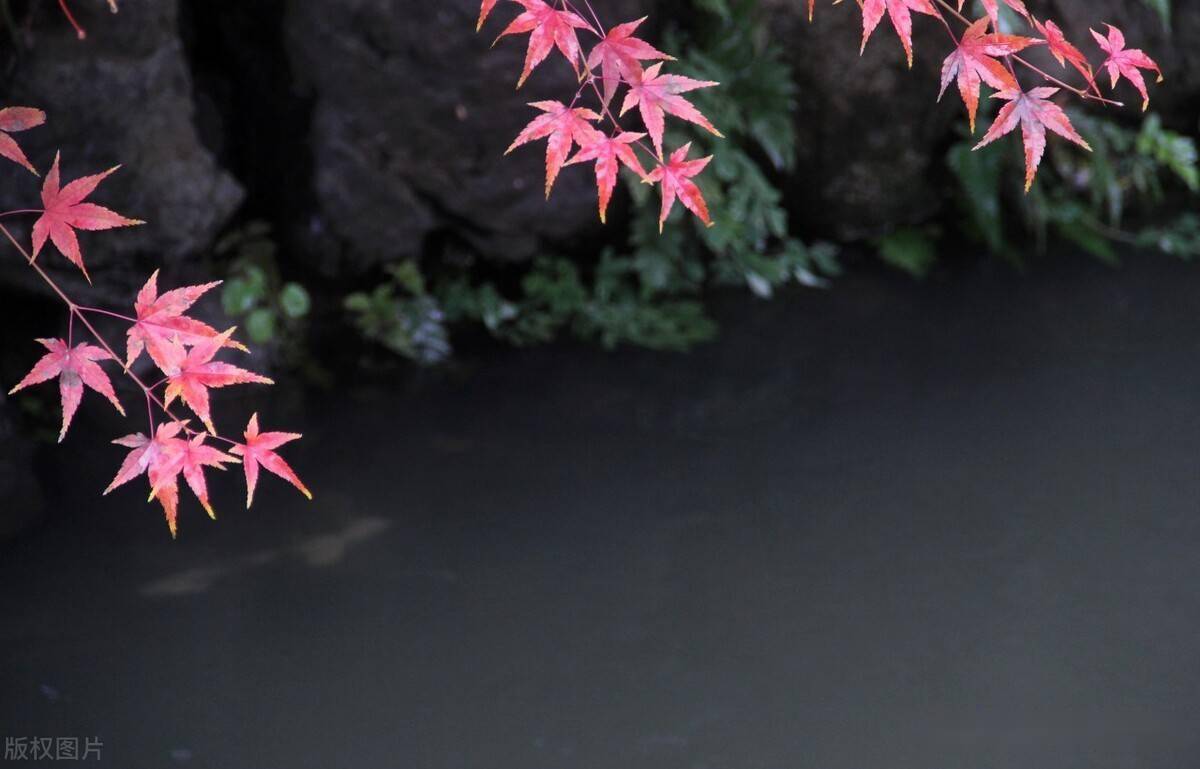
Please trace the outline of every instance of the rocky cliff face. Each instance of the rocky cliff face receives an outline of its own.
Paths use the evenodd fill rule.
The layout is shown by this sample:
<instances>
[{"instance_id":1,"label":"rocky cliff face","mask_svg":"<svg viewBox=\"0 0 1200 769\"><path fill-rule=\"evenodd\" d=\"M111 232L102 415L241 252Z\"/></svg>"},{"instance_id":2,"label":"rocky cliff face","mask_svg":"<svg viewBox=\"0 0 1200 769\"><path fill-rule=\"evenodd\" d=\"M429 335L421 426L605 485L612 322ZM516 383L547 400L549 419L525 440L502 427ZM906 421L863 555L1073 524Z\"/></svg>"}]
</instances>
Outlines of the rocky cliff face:
<instances>
[{"instance_id":1,"label":"rocky cliff face","mask_svg":"<svg viewBox=\"0 0 1200 769\"><path fill-rule=\"evenodd\" d=\"M241 188L200 142L195 128L191 77L180 36L177 0L125 0L118 16L80 5L80 15L91 35L80 43L51 4L39 4L23 36L29 47L19 52L5 81L2 102L38 106L48 113L48 125L21 135L21 142L37 167L47 169L57 148L62 150L62 169L65 180L122 164L122 170L108 180L96 198L125 214L149 222L145 226L102 237L88 238L85 247L91 272L106 278L97 284L122 301L151 264L174 265L204 250L243 200ZM25 207L36 201L40 182L15 168L4 167L0 201L6 208ZM10 259L0 259L0 274L5 282L23 282L29 272ZM79 291L87 291L74 268L58 270ZM63 262L53 258L48 264L57 268Z\"/></svg>"},{"instance_id":2,"label":"rocky cliff face","mask_svg":"<svg viewBox=\"0 0 1200 769\"><path fill-rule=\"evenodd\" d=\"M542 64L519 93L513 91L525 54L524 38L509 38L490 50L488 46L513 15L501 6L480 35L473 32L480 5L476 0L444 0L434 3L413 3L406 0L331 0L317 4L298 0L290 3L284 29L298 80L314 97L311 145L315 171L313 181L321 223L348 244L353 263L360 264L418 254L431 238L460 238L477 248L485 258L520 259L531 256L540 238L565 238L589 226L595 218L592 184L585 174L564 174L554 189L552 207L542 199L543 157L534 147L503 156L506 146L535 113L524 102L547 99L568 99L575 91L575 75L557 56ZM605 13L613 19L635 18L652 11L654 3L620 0L606 4Z\"/></svg>"}]
</instances>

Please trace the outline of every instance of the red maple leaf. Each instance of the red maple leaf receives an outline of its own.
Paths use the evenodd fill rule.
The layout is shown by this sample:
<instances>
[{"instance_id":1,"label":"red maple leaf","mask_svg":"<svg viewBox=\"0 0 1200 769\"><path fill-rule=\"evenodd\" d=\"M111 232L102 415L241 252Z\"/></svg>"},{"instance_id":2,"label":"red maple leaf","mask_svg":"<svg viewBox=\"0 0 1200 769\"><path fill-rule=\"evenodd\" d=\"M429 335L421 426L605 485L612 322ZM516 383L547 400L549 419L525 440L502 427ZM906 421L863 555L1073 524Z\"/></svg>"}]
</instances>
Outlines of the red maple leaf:
<instances>
[{"instance_id":1,"label":"red maple leaf","mask_svg":"<svg viewBox=\"0 0 1200 769\"><path fill-rule=\"evenodd\" d=\"M628 82L642 79L643 71L640 61L659 59L673 61L674 57L665 54L632 34L648 17L643 17L635 21L619 25L610 29L604 39L593 48L586 59L589 70L600 67L603 86L603 102L606 107L611 101L622 79Z\"/></svg>"},{"instance_id":2,"label":"red maple leaf","mask_svg":"<svg viewBox=\"0 0 1200 769\"><path fill-rule=\"evenodd\" d=\"M211 433L217 435L211 419L208 389L250 383L273 384L271 379L227 363L212 360L213 356L228 342L234 330L234 328L197 344L189 350L178 344L168 345L163 351L165 364L162 368L167 384L164 397L165 406L169 406L176 398L180 399L200 418Z\"/></svg>"},{"instance_id":3,"label":"red maple leaf","mask_svg":"<svg viewBox=\"0 0 1200 769\"><path fill-rule=\"evenodd\" d=\"M658 155L662 157L662 143L664 131L664 114L670 114L700 126L718 137L724 137L694 105L679 95L693 90L720 85L713 81L702 81L678 75L659 74L663 63L659 62L646 69L641 78L628 83L629 88L620 111L622 116L634 107L638 107L644 124L652 140Z\"/></svg>"},{"instance_id":4,"label":"red maple leaf","mask_svg":"<svg viewBox=\"0 0 1200 769\"><path fill-rule=\"evenodd\" d=\"M606 211L616 184L620 162L637 173L643 180L647 179L647 174L637 157L631 145L643 137L645 133L623 132L613 137L597 132L594 139L582 147L567 164L594 161L599 203L599 216L602 223L606 222Z\"/></svg>"},{"instance_id":5,"label":"red maple leaf","mask_svg":"<svg viewBox=\"0 0 1200 769\"><path fill-rule=\"evenodd\" d=\"M208 497L206 480L202 472L207 467L225 470L225 465L239 460L203 443L207 436L201 432L190 439L180 436L187 425L177 421L158 426L152 439L140 433L117 439L114 443L131 449L113 480L105 490L105 495L144 473L148 474L151 489L150 500L158 500L164 511L173 538L177 534L178 478L181 474L210 517L216 518Z\"/></svg>"},{"instance_id":6,"label":"red maple leaf","mask_svg":"<svg viewBox=\"0 0 1200 769\"><path fill-rule=\"evenodd\" d=\"M57 152L52 167L45 180L41 194L44 210L33 226L33 257L38 256L48 238L66 258L81 269L90 282L74 230L102 230L143 224L145 222L126 218L102 206L83 202L106 177L117 170L116 166L101 174L80 178L60 188L59 169L60 156Z\"/></svg>"},{"instance_id":7,"label":"red maple leaf","mask_svg":"<svg viewBox=\"0 0 1200 769\"><path fill-rule=\"evenodd\" d=\"M224 471L226 463L238 463L237 459L203 443L208 435L202 433L195 436L182 447L182 457L180 469L187 484L211 518L215 520L216 517L209 500L204 470L207 466Z\"/></svg>"},{"instance_id":8,"label":"red maple leaf","mask_svg":"<svg viewBox=\"0 0 1200 769\"><path fill-rule=\"evenodd\" d=\"M476 33L480 31L487 18L499 0L482 0L480 13L478 19L476 30Z\"/></svg>"},{"instance_id":9,"label":"red maple leaf","mask_svg":"<svg viewBox=\"0 0 1200 769\"><path fill-rule=\"evenodd\" d=\"M155 460L154 454L166 445L166 439L175 437L184 426L181 422L160 425L157 430L155 441L140 433L131 435L114 440L114 444L123 446L131 449L119 469L117 474L103 493L105 495L142 474Z\"/></svg>"},{"instance_id":10,"label":"red maple leaf","mask_svg":"<svg viewBox=\"0 0 1200 769\"><path fill-rule=\"evenodd\" d=\"M712 156L690 161L685 159L691 145L690 141L672 153L667 162L656 167L645 179L649 182L659 182L661 187L662 201L660 216L660 233L677 198L707 226L712 226L706 203L698 187L691 179L700 173L711 162Z\"/></svg>"},{"instance_id":11,"label":"red maple leaf","mask_svg":"<svg viewBox=\"0 0 1200 769\"><path fill-rule=\"evenodd\" d=\"M36 170L17 143L9 134L26 130L44 124L46 119L45 113L37 109L25 107L9 107L0 110L0 155L24 167L32 173L38 175Z\"/></svg>"},{"instance_id":12,"label":"red maple leaf","mask_svg":"<svg viewBox=\"0 0 1200 769\"><path fill-rule=\"evenodd\" d=\"M136 319L127 332L126 367L131 366L145 349L158 367L164 368L170 344L176 343L186 346L193 346L217 336L219 332L207 324L183 315L200 297L222 283L218 281L175 289L157 295L157 269L139 292L135 301ZM231 339L225 345L249 352L243 345Z\"/></svg>"},{"instance_id":13,"label":"red maple leaf","mask_svg":"<svg viewBox=\"0 0 1200 769\"><path fill-rule=\"evenodd\" d=\"M860 52L865 51L865 46L886 12L889 17L906 53L908 64L911 69L913 61L912 32L912 23L911 12L915 11L926 15L941 16L930 0L862 0L863 36Z\"/></svg>"},{"instance_id":14,"label":"red maple leaf","mask_svg":"<svg viewBox=\"0 0 1200 769\"><path fill-rule=\"evenodd\" d=\"M247 509L252 505L258 478L260 466L293 485L311 501L312 495L289 465L274 450L303 436L299 434L282 432L260 432L257 413L250 418L244 434L245 443L232 447L230 453L241 457L245 474L247 487Z\"/></svg>"},{"instance_id":15,"label":"red maple leaf","mask_svg":"<svg viewBox=\"0 0 1200 769\"><path fill-rule=\"evenodd\" d=\"M60 392L63 416L62 426L58 440L62 441L80 404L85 385L107 398L122 416L126 414L117 398L110 380L97 361L112 360L112 356L105 350L94 345L80 344L71 349L62 339L37 339L36 341L49 350L35 365L31 371L10 391L11 395L26 387L59 377Z\"/></svg>"},{"instance_id":16,"label":"red maple leaf","mask_svg":"<svg viewBox=\"0 0 1200 769\"><path fill-rule=\"evenodd\" d=\"M1157 63L1142 50L1125 48L1125 37L1119 29L1107 23L1108 31L1107 39L1093 29L1091 33L1099 45L1108 56L1101 66L1107 68L1111 79L1111 85L1114 89L1123 75L1143 97L1143 111L1147 110L1150 99L1146 85L1140 69L1154 70L1157 74L1157 82L1162 82L1163 74Z\"/></svg>"},{"instance_id":17,"label":"red maple leaf","mask_svg":"<svg viewBox=\"0 0 1200 769\"><path fill-rule=\"evenodd\" d=\"M185 424L181 422L172 422L158 426L152 439L140 433L117 439L113 443L130 449L117 474L103 493L104 495L144 473L148 474L151 487L150 500L157 499L163 508L172 537L176 536L177 526L178 488L175 480L182 462L183 446L187 441L178 437Z\"/></svg>"},{"instance_id":18,"label":"red maple leaf","mask_svg":"<svg viewBox=\"0 0 1200 769\"><path fill-rule=\"evenodd\" d=\"M525 63L517 87L521 87L532 71L548 56L555 45L577 71L582 54L575 29L590 29L591 25L573 12L555 9L542 0L513 0L526 8L497 38L497 42L502 37L513 34L530 33Z\"/></svg>"},{"instance_id":19,"label":"red maple leaf","mask_svg":"<svg viewBox=\"0 0 1200 769\"><path fill-rule=\"evenodd\" d=\"M947 57L943 65L941 79L940 101L951 81L957 78L958 87L969 114L971 132L974 133L981 83L985 83L997 90L1011 89L1017 86L1014 76L996 57L1009 55L1020 51L1040 41L1025 37L1001 34L987 34L989 20L985 17L973 23L964 33L956 50Z\"/></svg>"},{"instance_id":20,"label":"red maple leaf","mask_svg":"<svg viewBox=\"0 0 1200 769\"><path fill-rule=\"evenodd\" d=\"M1090 85L1094 85L1094 77L1092 68L1086 57L1078 48L1068 41L1060 28L1055 22L1048 20L1043 23L1035 18L1031 17L1034 26L1046 41L1050 52L1061 66L1065 67L1068 62L1079 72L1083 75Z\"/></svg>"},{"instance_id":21,"label":"red maple leaf","mask_svg":"<svg viewBox=\"0 0 1200 769\"><path fill-rule=\"evenodd\" d=\"M525 143L547 137L545 194L548 198L557 176L565 162L574 143L584 146L592 141L600 133L588 122L600 120L600 116L592 110L583 108L569 108L559 101L530 102L531 106L546 113L536 117L524 128L505 152L506 155Z\"/></svg>"},{"instance_id":22,"label":"red maple leaf","mask_svg":"<svg viewBox=\"0 0 1200 769\"><path fill-rule=\"evenodd\" d=\"M993 97L1009 101L1000 110L993 124L983 139L974 149L978 149L1013 131L1020 124L1022 131L1026 169L1026 193L1031 187L1046 147L1046 128L1091 152L1090 146L1076 131L1064 111L1048 99L1058 92L1059 88L1041 87L1025 92L1015 89L1008 89L997 92Z\"/></svg>"}]
</instances>

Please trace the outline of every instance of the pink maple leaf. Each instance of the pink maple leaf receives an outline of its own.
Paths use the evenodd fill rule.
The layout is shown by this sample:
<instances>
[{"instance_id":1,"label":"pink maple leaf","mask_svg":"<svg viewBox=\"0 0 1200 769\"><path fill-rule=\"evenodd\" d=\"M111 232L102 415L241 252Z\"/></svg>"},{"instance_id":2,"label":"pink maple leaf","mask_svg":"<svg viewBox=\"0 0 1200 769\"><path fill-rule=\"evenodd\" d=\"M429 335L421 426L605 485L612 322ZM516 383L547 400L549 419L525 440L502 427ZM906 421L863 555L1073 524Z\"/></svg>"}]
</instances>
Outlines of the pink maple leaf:
<instances>
[{"instance_id":1,"label":"pink maple leaf","mask_svg":"<svg viewBox=\"0 0 1200 769\"><path fill-rule=\"evenodd\" d=\"M699 188L691 179L703 171L711 160L711 156L705 158L688 161L686 157L691 145L690 141L672 153L667 162L652 170L647 177L647 182L660 182L662 201L659 225L661 231L677 199L707 226L712 226L706 203Z\"/></svg>"},{"instance_id":2,"label":"pink maple leaf","mask_svg":"<svg viewBox=\"0 0 1200 769\"><path fill-rule=\"evenodd\" d=\"M1046 147L1046 128L1090 151L1090 146L1076 131L1062 108L1047 99L1058 92L1059 88L1041 87L1025 92L1015 89L1007 89L994 93L992 97L1009 101L1000 110L993 124L983 139L974 149L982 148L1014 130L1021 125L1026 168L1026 193L1031 188Z\"/></svg>"},{"instance_id":3,"label":"pink maple leaf","mask_svg":"<svg viewBox=\"0 0 1200 769\"><path fill-rule=\"evenodd\" d=\"M720 85L713 81L702 81L678 75L660 74L663 63L659 62L646 69L641 79L629 83L629 90L625 97L621 111L622 116L635 106L639 108L640 114L658 155L662 157L662 144L665 127L665 114L670 114L699 126L719 137L723 136L696 107L680 95L694 90Z\"/></svg>"},{"instance_id":4,"label":"pink maple leaf","mask_svg":"<svg viewBox=\"0 0 1200 769\"><path fill-rule=\"evenodd\" d=\"M1129 49L1125 47L1125 38L1122 31L1108 23L1108 34L1107 39L1094 30L1090 30L1095 40L1108 56L1101 66L1107 68L1111 79L1111 85L1114 89L1123 75L1143 97L1143 112L1148 108L1150 99L1145 81L1140 71L1142 69L1153 70L1157 75L1157 82L1162 82L1163 74L1156 62L1140 49Z\"/></svg>"},{"instance_id":5,"label":"pink maple leaf","mask_svg":"<svg viewBox=\"0 0 1200 769\"><path fill-rule=\"evenodd\" d=\"M483 25L499 0L482 0L480 12L477 23L476 32L480 31Z\"/></svg>"},{"instance_id":6,"label":"pink maple leaf","mask_svg":"<svg viewBox=\"0 0 1200 769\"><path fill-rule=\"evenodd\" d=\"M241 457L247 485L247 509L252 505L258 479L260 466L295 486L306 497L311 501L312 495L289 465L274 450L303 436L299 434L283 432L260 432L257 413L250 418L244 434L245 443L232 447L230 453Z\"/></svg>"},{"instance_id":7,"label":"pink maple leaf","mask_svg":"<svg viewBox=\"0 0 1200 769\"><path fill-rule=\"evenodd\" d=\"M526 9L498 36L497 41L507 35L526 33L530 35L524 67L517 86L521 87L536 66L545 60L555 46L578 72L582 54L575 29L590 29L591 25L577 14L566 10L557 10L541 0L514 0Z\"/></svg>"},{"instance_id":8,"label":"pink maple leaf","mask_svg":"<svg viewBox=\"0 0 1200 769\"><path fill-rule=\"evenodd\" d=\"M37 109L25 107L9 107L0 110L0 155L24 167L32 173L38 175L37 171L18 144L9 134L26 130L44 124L46 119L45 113Z\"/></svg>"},{"instance_id":9,"label":"pink maple leaf","mask_svg":"<svg viewBox=\"0 0 1200 769\"><path fill-rule=\"evenodd\" d=\"M673 61L674 57L665 54L632 34L648 17L643 17L635 21L621 24L609 30L605 37L590 52L586 62L589 70L600 67L603 86L603 100L606 107L610 103L621 81L631 82L642 79L643 71L640 61L657 59Z\"/></svg>"},{"instance_id":10,"label":"pink maple leaf","mask_svg":"<svg viewBox=\"0 0 1200 769\"><path fill-rule=\"evenodd\" d=\"M862 0L863 34L860 52L864 51L868 41L885 14L888 15L905 51L909 68L913 64L912 23L911 13L915 11L926 15L941 16L931 0Z\"/></svg>"},{"instance_id":11,"label":"pink maple leaf","mask_svg":"<svg viewBox=\"0 0 1200 769\"><path fill-rule=\"evenodd\" d=\"M956 79L961 96L968 110L971 132L974 133L981 84L985 83L997 90L1016 87L1017 83L1010 71L996 58L1013 54L1040 41L1030 38L1004 34L987 34L989 20L985 17L972 24L963 34L955 51L948 56L943 65L941 79L940 101L950 83Z\"/></svg>"},{"instance_id":12,"label":"pink maple leaf","mask_svg":"<svg viewBox=\"0 0 1200 769\"><path fill-rule=\"evenodd\" d=\"M157 281L159 273L156 269L139 292L135 301L136 320L127 331L126 366L131 366L145 349L160 369L165 366L170 346L175 343L190 347L218 336L219 332L205 323L183 315L201 296L222 283L217 281L199 285L182 287L158 294ZM249 352L244 346L229 338L225 345Z\"/></svg>"},{"instance_id":13,"label":"pink maple leaf","mask_svg":"<svg viewBox=\"0 0 1200 769\"><path fill-rule=\"evenodd\" d=\"M1048 20L1043 23L1034 17L1030 17L1035 28L1044 38L1051 54L1063 68L1068 62L1088 81L1089 85L1094 88L1094 74L1091 66L1086 57L1077 47L1067 40L1060 27L1053 20Z\"/></svg>"},{"instance_id":14,"label":"pink maple leaf","mask_svg":"<svg viewBox=\"0 0 1200 769\"><path fill-rule=\"evenodd\" d=\"M591 161L595 161L595 174L598 191L599 216L602 223L606 222L606 212L616 184L620 162L637 173L643 180L647 180L647 173L639 161L631 145L643 137L644 133L623 132L615 136L610 136L598 132L594 140L583 146L567 164L573 164Z\"/></svg>"},{"instance_id":15,"label":"pink maple leaf","mask_svg":"<svg viewBox=\"0 0 1200 769\"><path fill-rule=\"evenodd\" d=\"M273 380L227 363L211 360L214 356L229 340L234 330L234 328L197 344L189 350L178 344L171 344L164 350L165 364L162 370L166 376L165 405L169 406L176 398L180 399L200 418L211 433L217 434L212 424L208 390L238 384L250 383L273 384Z\"/></svg>"},{"instance_id":16,"label":"pink maple leaf","mask_svg":"<svg viewBox=\"0 0 1200 769\"><path fill-rule=\"evenodd\" d=\"M601 117L592 110L584 108L569 108L559 101L540 101L529 105L546 113L536 117L524 128L505 152L507 154L526 143L547 137L545 194L548 198L558 174L565 162L574 143L587 144L599 133L588 121L598 121Z\"/></svg>"},{"instance_id":17,"label":"pink maple leaf","mask_svg":"<svg viewBox=\"0 0 1200 769\"><path fill-rule=\"evenodd\" d=\"M101 230L144 224L139 220L129 219L99 205L83 202L105 178L117 170L119 166L114 167L103 173L78 179L60 188L59 162L61 157L56 153L52 167L45 179L41 195L44 210L33 226L33 257L37 256L49 239L64 256L83 271L89 281L75 230Z\"/></svg>"},{"instance_id":18,"label":"pink maple leaf","mask_svg":"<svg viewBox=\"0 0 1200 769\"><path fill-rule=\"evenodd\" d=\"M37 342L46 347L49 352L40 359L29 373L10 391L10 395L29 386L47 381L55 377L59 378L63 419L58 441L62 441L81 402L85 385L104 396L124 417L124 411L114 391L110 379L96 361L113 360L112 356L105 350L94 345L80 344L72 348L62 339L38 339Z\"/></svg>"}]
</instances>

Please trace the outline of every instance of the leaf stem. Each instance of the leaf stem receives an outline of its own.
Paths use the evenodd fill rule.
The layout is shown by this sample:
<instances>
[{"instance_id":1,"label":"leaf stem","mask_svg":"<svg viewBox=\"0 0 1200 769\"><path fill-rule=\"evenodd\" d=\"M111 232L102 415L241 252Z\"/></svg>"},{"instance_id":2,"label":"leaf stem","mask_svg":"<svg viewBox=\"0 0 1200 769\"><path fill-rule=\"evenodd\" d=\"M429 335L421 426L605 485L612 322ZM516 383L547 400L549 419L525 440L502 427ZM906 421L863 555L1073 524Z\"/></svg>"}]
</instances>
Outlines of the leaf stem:
<instances>
[{"instance_id":1,"label":"leaf stem","mask_svg":"<svg viewBox=\"0 0 1200 769\"><path fill-rule=\"evenodd\" d=\"M77 308L80 312L97 314L122 320L131 323L139 323L138 319L133 317L95 307L78 306Z\"/></svg>"},{"instance_id":2,"label":"leaf stem","mask_svg":"<svg viewBox=\"0 0 1200 769\"><path fill-rule=\"evenodd\" d=\"M58 0L59 6L69 22L75 30L79 40L84 40L88 36L85 30L77 21L71 11L66 0Z\"/></svg>"}]
</instances>

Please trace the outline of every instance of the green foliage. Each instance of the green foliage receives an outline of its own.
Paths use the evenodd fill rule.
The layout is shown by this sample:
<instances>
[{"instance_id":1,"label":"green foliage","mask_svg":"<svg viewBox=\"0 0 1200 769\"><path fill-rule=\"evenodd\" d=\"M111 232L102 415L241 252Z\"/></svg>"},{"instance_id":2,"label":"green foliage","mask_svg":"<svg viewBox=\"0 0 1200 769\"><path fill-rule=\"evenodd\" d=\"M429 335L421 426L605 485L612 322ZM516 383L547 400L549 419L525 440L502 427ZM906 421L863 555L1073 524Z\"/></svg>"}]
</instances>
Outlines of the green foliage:
<instances>
[{"instance_id":1,"label":"green foliage","mask_svg":"<svg viewBox=\"0 0 1200 769\"><path fill-rule=\"evenodd\" d=\"M406 261L388 267L390 280L379 285L370 292L360 292L349 295L344 302L345 309L351 313L357 327L365 337L380 344L391 351L409 358L423 365L436 364L446 359L451 351L443 314L436 300L427 293L424 279L415 263Z\"/></svg>"},{"instance_id":2,"label":"green foliage","mask_svg":"<svg viewBox=\"0 0 1200 769\"><path fill-rule=\"evenodd\" d=\"M878 244L880 257L885 263L902 270L917 278L923 278L932 267L937 258L936 245L936 231L906 226L880 239Z\"/></svg>"},{"instance_id":3,"label":"green foliage","mask_svg":"<svg viewBox=\"0 0 1200 769\"><path fill-rule=\"evenodd\" d=\"M265 345L276 341L293 345L301 336L302 324L312 308L308 291L300 283L282 281L278 270L277 247L271 236L269 224L261 222L252 222L245 227L222 238L216 246L217 256L232 256L227 279L222 288L221 300L226 314L240 323L254 344Z\"/></svg>"},{"instance_id":4,"label":"green foliage","mask_svg":"<svg viewBox=\"0 0 1200 769\"><path fill-rule=\"evenodd\" d=\"M468 269L431 271L426 280L413 262L398 267L406 277L392 279L370 292L349 296L346 306L365 335L395 352L423 363L436 363L451 352L445 324L479 324L492 336L517 346L544 343L566 333L608 347L630 345L659 350L685 350L714 336L717 327L705 312L702 295L711 286L743 286L765 299L787 283L820 288L839 273L836 248L827 244L807 245L792 235L775 176L791 170L795 155L795 85L779 48L769 45L756 0L705 0L688 28L669 31L667 49L683 52L680 70L696 78L719 81L721 87L692 92L696 106L726 133L723 140L674 120L665 143L670 149L692 141L691 158L713 155L712 170L698 180L716 223L708 229L678 206L660 235L658 191L629 174L624 177L633 204L625 246L605 248L595 264L583 265L551 253L536 259L519 274L486 281Z\"/></svg>"},{"instance_id":5,"label":"green foliage","mask_svg":"<svg viewBox=\"0 0 1200 769\"><path fill-rule=\"evenodd\" d=\"M1164 253L1188 260L1200 253L1200 216L1191 212L1183 214L1168 227L1150 227L1142 230L1138 235L1137 245L1150 248L1156 248Z\"/></svg>"},{"instance_id":6,"label":"green foliage","mask_svg":"<svg viewBox=\"0 0 1200 769\"><path fill-rule=\"evenodd\" d=\"M718 285L745 285L760 297L769 298L778 287L791 281L818 287L839 272L832 246L823 244L809 248L790 233L781 193L772 175L791 171L795 158L795 85L780 49L770 43L755 0L729 0L711 5L714 12L703 18L687 37L678 32L668 36L671 49L684 51L683 66L698 78L720 82L722 87L693 92L695 105L723 129L725 140L680 122L668 133L667 146L693 142L693 156L713 155L712 174L699 180L716 224L708 229L679 210L668 224L683 230L680 237L660 243L651 242L655 212L651 191L641 185L631 186L637 206L633 226L634 261L652 263L664 257L674 262L697 261L686 270L702 282L709 280Z\"/></svg>"},{"instance_id":7,"label":"green foliage","mask_svg":"<svg viewBox=\"0 0 1200 769\"><path fill-rule=\"evenodd\" d=\"M1162 210L1172 188L1194 193L1200 190L1200 171L1195 140L1164 128L1158 114L1148 114L1138 129L1129 129L1113 121L1073 110L1070 118L1093 147L1091 154L1064 143L1053 144L1048 152L1049 163L1027 196L1005 195L1007 180L1018 177L1021 159L1001 146L972 151L974 140L967 138L950 148L946 162L960 185L956 198L966 216L965 232L983 242L993 253L1017 260L1019 251L1009 239L1009 224L1018 223L1042 245L1052 236L1072 242L1099 259L1109 262L1116 261L1116 243L1158 248L1164 252L1187 258L1200 254L1195 214L1171 214Z\"/></svg>"},{"instance_id":8,"label":"green foliage","mask_svg":"<svg viewBox=\"0 0 1200 769\"><path fill-rule=\"evenodd\" d=\"M983 241L992 253L1009 256L1010 247L1006 239L1003 225L1001 188L1005 177L1004 153L996 151L972 151L972 144L967 140L954 145L948 152L947 161L949 167L957 179L960 189L959 201L967 216L967 227L968 233Z\"/></svg>"},{"instance_id":9,"label":"green foliage","mask_svg":"<svg viewBox=\"0 0 1200 769\"><path fill-rule=\"evenodd\" d=\"M559 258L541 258L522 280L519 302L504 300L491 282L475 288L460 280L447 285L441 295L450 322L469 320L482 323L493 335L517 346L550 341L565 327L580 338L597 342L606 348L627 344L659 350L683 350L712 337L716 329L698 300L668 298L648 289L640 277L640 266L628 257L619 257L606 250L589 282L572 262Z\"/></svg>"}]
</instances>

